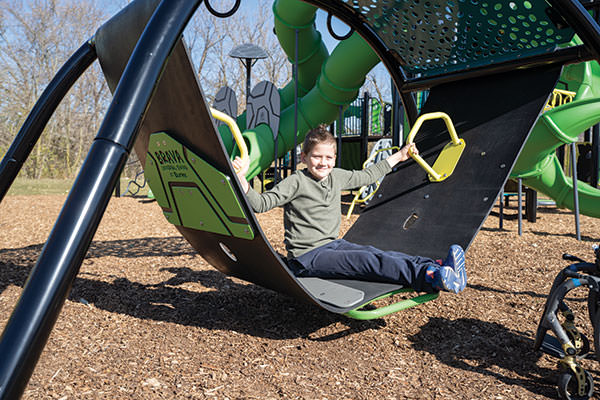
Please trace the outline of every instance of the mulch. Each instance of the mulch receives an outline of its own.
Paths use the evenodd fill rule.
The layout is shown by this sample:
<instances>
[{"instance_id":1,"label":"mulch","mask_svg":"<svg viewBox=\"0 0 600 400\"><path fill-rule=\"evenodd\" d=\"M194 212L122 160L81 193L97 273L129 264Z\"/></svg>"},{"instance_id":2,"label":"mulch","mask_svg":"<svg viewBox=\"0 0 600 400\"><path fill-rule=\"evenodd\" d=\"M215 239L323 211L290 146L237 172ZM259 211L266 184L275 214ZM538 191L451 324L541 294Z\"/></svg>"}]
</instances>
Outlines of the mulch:
<instances>
[{"instance_id":1,"label":"mulch","mask_svg":"<svg viewBox=\"0 0 600 400\"><path fill-rule=\"evenodd\" d=\"M600 219L581 216L581 241L576 240L574 216L570 211L548 206L539 208L537 223L523 222L523 236L518 236L515 204L505 210L504 229L499 229L498 207L494 208L467 253L469 285L461 295L442 294L438 300L373 321L355 321L217 272L165 221L157 204L134 198L113 198L22 398L26 399L485 399L556 399L557 359L533 351L536 328L553 278L567 263L560 258L565 251L591 260L591 245L600 242ZM0 329L5 325L64 202L65 196L8 196L0 205ZM586 288L580 288L568 300L580 328L592 340L592 331L586 311ZM281 210L274 210L258 217L275 248L281 250ZM584 366L599 384L600 372L596 361L586 359Z\"/></svg>"}]
</instances>

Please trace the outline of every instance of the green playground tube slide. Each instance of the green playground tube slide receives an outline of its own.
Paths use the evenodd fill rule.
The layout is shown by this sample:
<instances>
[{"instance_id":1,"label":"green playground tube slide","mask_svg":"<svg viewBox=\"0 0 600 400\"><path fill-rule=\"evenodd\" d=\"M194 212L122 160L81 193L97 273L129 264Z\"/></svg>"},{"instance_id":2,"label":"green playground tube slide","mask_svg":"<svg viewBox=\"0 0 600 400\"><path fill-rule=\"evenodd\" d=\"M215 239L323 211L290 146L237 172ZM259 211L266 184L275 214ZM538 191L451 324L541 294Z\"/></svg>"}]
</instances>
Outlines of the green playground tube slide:
<instances>
[{"instance_id":1,"label":"green playground tube slide","mask_svg":"<svg viewBox=\"0 0 600 400\"><path fill-rule=\"evenodd\" d=\"M275 17L275 29L279 42L291 63L295 58L295 36L298 29L298 126L296 139L294 133L295 111L294 99L295 83L293 79L288 85L279 90L281 103L280 123L278 134L278 158L294 148L294 143L301 143L308 131L320 124L329 124L338 118L340 108L345 109L356 98L368 72L380 61L378 57L366 42L356 33L346 40L340 42L329 56L314 23L317 8L298 0L276 0L272 6ZM249 130L244 130L242 134L248 146L250 165L247 177L252 178L270 166L275 156L275 147L274 134L267 125L263 124ZM235 155L236 151L227 126L220 126L220 132L225 146L229 154ZM245 115L237 117L238 126L245 127Z\"/></svg>"},{"instance_id":2,"label":"green playground tube slide","mask_svg":"<svg viewBox=\"0 0 600 400\"><path fill-rule=\"evenodd\" d=\"M600 122L600 67L597 62L592 61L566 67L560 79L560 88L576 92L575 96L573 101L557 107L542 114L532 131L511 173L511 178L522 178L524 184L554 199L558 207L564 207L574 210L574 187L572 178L566 177L558 159L555 151L560 145L576 142L579 135L587 129ZM578 180L577 184L580 213L594 217L600 217L600 190Z\"/></svg>"},{"instance_id":3,"label":"green playground tube slide","mask_svg":"<svg viewBox=\"0 0 600 400\"><path fill-rule=\"evenodd\" d=\"M299 0L275 0L273 7L276 33L281 46L291 63L295 61L295 38L298 33L298 122L297 139L294 138L294 122L295 110L294 101L295 83L293 79L285 87L280 89L281 108L278 138L278 157L282 156L294 147L295 140L300 143L309 130L323 123L327 124L337 119L340 108L345 109L357 96L367 74L380 60L367 43L356 33L346 40L340 42L329 56L314 23L317 8ZM561 77L559 88L577 92L573 102L557 107L543 114L537 122L512 171L511 177L523 179L524 184L553 198L559 207L574 208L572 179L565 176L555 154L556 148L563 144L573 143L581 132L600 121L600 66L594 61L566 67ZM249 149L250 165L247 177L252 178L270 166L275 156L274 134L266 124L242 132ZM593 217L600 217L600 191L580 181L578 185L580 212ZM221 125L220 132L229 154L236 155L236 150L227 127ZM245 128L245 114L238 116L238 125Z\"/></svg>"}]
</instances>

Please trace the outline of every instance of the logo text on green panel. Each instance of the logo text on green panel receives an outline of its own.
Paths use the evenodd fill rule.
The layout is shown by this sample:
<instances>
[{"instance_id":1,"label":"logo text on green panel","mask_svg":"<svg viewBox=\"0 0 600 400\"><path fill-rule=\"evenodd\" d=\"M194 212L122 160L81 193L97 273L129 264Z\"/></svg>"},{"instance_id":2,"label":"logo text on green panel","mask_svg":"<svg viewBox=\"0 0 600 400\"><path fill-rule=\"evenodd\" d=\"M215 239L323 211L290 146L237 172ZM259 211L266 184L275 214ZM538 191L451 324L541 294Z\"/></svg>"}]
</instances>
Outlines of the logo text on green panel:
<instances>
[{"instance_id":1,"label":"logo text on green panel","mask_svg":"<svg viewBox=\"0 0 600 400\"><path fill-rule=\"evenodd\" d=\"M223 235L252 240L254 233L232 187L230 177L219 171L165 132L158 132L150 135L147 157L144 172L150 187L167 220L176 225Z\"/></svg>"}]
</instances>

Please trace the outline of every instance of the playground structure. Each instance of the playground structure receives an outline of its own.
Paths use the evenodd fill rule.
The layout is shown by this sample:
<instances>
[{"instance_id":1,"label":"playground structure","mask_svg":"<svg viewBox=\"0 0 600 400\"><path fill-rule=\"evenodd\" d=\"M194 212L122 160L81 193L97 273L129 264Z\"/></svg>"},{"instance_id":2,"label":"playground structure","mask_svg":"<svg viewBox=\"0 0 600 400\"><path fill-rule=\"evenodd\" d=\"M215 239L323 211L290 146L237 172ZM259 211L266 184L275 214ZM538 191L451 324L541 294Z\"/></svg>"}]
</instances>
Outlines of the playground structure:
<instances>
[{"instance_id":1,"label":"playground structure","mask_svg":"<svg viewBox=\"0 0 600 400\"><path fill-rule=\"evenodd\" d=\"M556 104L557 96L566 97L559 105L550 107L543 113L533 129L511 173L511 178L521 178L526 186L539 191L554 199L558 207L575 208L573 192L574 188L573 180L565 175L555 149L562 145L577 142L580 134L599 122L597 103L600 98L600 67L596 61L566 66L557 85L558 92L554 93L549 103ZM598 189L580 181L577 187L581 213L600 218L600 199ZM575 45L581 42L575 39L571 45Z\"/></svg>"},{"instance_id":2,"label":"playground structure","mask_svg":"<svg viewBox=\"0 0 600 400\"><path fill-rule=\"evenodd\" d=\"M429 179L420 162L406 162L385 178L371 202L345 237L353 242L439 258L453 242L468 248L513 168L522 175L533 168L531 164L515 169L524 162L542 165L555 143L544 135L520 152L558 80L563 66L600 59L600 28L583 6L593 7L595 3L566 0L500 3L399 1L395 3L278 0L274 3L275 29L282 47L296 66L296 79L279 91L281 110L278 131L263 123L247 129L245 112L235 118L243 139L237 146L228 125L215 126L181 38L184 27L201 2L182 0L136 0L100 28L63 66L37 103L2 162L0 176L3 197L60 100L85 69L98 57L114 98L71 192L0 340L0 398L19 398L30 376L88 248L126 159L133 147L149 174L150 186L166 216L205 259L222 272L310 302L332 312L359 318L374 318L435 298L436 294L374 310L362 309L374 300L406 289L393 284L294 277L266 240L238 185L230 160L246 145L251 164L248 177L256 176L301 141L308 130L322 123L330 123L355 99L368 71L382 60L394 80L411 126L420 115L442 112L451 117L459 138L466 144L452 172L442 180ZM562 109L576 106L567 104L548 112L543 124L554 132L581 132L600 121L594 97L575 104L589 116L581 121L563 117ZM313 24L317 6L339 17L356 31L328 54ZM435 120L423 124L416 141L425 164L434 165L450 140L447 125ZM413 94L428 88L429 96L419 113ZM590 191L585 208L593 214L596 192ZM562 48L570 43L576 33L583 43ZM559 188L546 182L547 172L540 179L548 189ZM570 190L566 182L560 190Z\"/></svg>"}]
</instances>

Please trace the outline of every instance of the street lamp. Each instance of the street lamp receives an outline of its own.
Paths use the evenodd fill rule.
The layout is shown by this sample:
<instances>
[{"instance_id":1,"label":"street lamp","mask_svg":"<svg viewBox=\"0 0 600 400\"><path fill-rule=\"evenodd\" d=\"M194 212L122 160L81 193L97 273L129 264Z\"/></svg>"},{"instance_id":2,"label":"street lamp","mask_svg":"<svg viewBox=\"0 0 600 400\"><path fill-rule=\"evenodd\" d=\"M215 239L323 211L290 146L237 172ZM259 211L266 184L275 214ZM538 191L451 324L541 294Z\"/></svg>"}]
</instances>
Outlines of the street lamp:
<instances>
[{"instance_id":1,"label":"street lamp","mask_svg":"<svg viewBox=\"0 0 600 400\"><path fill-rule=\"evenodd\" d=\"M246 69L246 106L248 103L248 99L250 94L251 86L251 67L255 64L257 60L267 58L268 56L266 52L260 47L256 45L250 43L246 43L232 49L229 55L230 57L237 58L240 60Z\"/></svg>"}]
</instances>

